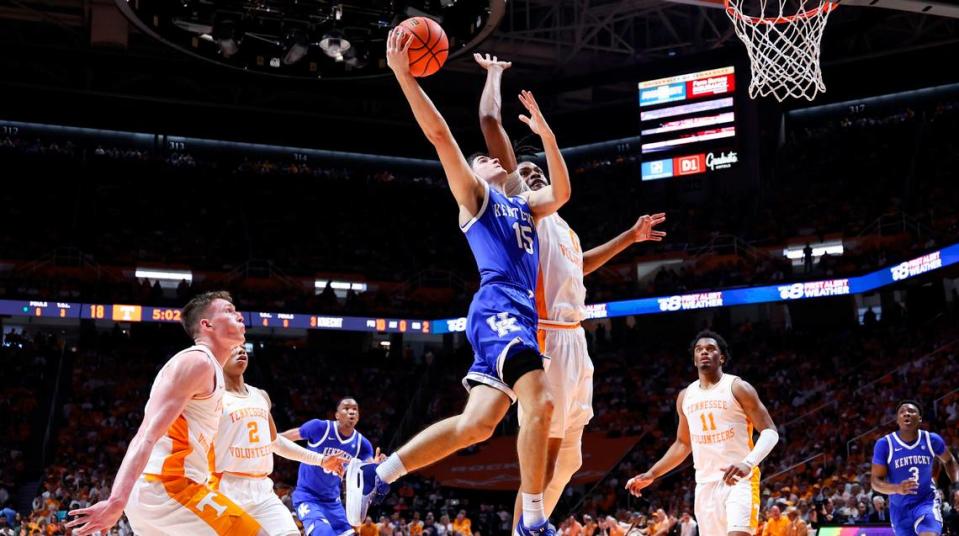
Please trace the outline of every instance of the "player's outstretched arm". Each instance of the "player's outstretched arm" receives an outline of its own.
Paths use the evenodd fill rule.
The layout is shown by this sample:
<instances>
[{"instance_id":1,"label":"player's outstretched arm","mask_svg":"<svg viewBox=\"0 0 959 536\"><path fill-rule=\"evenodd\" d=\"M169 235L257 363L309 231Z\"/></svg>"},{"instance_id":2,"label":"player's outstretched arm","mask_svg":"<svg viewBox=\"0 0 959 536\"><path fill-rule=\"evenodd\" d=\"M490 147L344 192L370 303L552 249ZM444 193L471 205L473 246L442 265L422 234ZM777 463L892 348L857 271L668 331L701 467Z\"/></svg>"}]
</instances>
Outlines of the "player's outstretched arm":
<instances>
[{"instance_id":1,"label":"player's outstretched arm","mask_svg":"<svg viewBox=\"0 0 959 536\"><path fill-rule=\"evenodd\" d=\"M485 192L485 187L472 171L456 142L445 120L410 72L408 50L412 39L401 27L396 27L390 33L387 40L387 63L393 71L419 125L428 139L434 146L439 157L452 193L462 210L472 216L479 211Z\"/></svg>"},{"instance_id":2,"label":"player's outstretched arm","mask_svg":"<svg viewBox=\"0 0 959 536\"><path fill-rule=\"evenodd\" d=\"M547 123L532 93L524 90L518 97L530 115L520 115L519 119L530 127L535 134L539 135L544 147L551 184L539 190L526 194L531 211L535 217L540 218L553 214L571 198L571 185L567 166L558 146L555 135Z\"/></svg>"},{"instance_id":3,"label":"player's outstretched arm","mask_svg":"<svg viewBox=\"0 0 959 536\"><path fill-rule=\"evenodd\" d=\"M303 439L299 428L295 428L288 430L279 434L280 436L293 441L299 441Z\"/></svg>"},{"instance_id":4,"label":"player's outstretched arm","mask_svg":"<svg viewBox=\"0 0 959 536\"><path fill-rule=\"evenodd\" d=\"M604 265L615 256L634 243L649 241L659 242L666 236L666 232L655 230L655 226L663 223L666 219L665 213L657 213L657 214L641 216L631 228L605 243L585 252L583 258L583 267L584 275L591 273Z\"/></svg>"},{"instance_id":5,"label":"player's outstretched arm","mask_svg":"<svg viewBox=\"0 0 959 536\"><path fill-rule=\"evenodd\" d=\"M331 472L342 476L345 471L345 465L349 460L343 456L326 456L306 449L294 443L295 440L282 434L277 434L274 420L270 412L269 419L271 446L274 453L284 458L294 461L322 467ZM263 395L272 411L272 402L267 392L261 389L260 391ZM299 437L299 429L284 431L284 434L296 431L296 436Z\"/></svg>"},{"instance_id":6,"label":"player's outstretched arm","mask_svg":"<svg viewBox=\"0 0 959 536\"><path fill-rule=\"evenodd\" d=\"M166 433L183 411L188 401L195 396L201 396L209 393L215 380L213 367L204 353L195 351L184 354L158 381L156 389L146 404L143 420L129 446L116 476L109 498L89 507L68 512L76 518L67 524L68 528L76 528L73 534L82 536L108 530L114 526L121 516L135 482L144 471L154 446Z\"/></svg>"},{"instance_id":7,"label":"player's outstretched arm","mask_svg":"<svg viewBox=\"0 0 959 536\"><path fill-rule=\"evenodd\" d=\"M511 67L511 62L501 61L495 56L485 55L474 53L474 60L487 71L487 75L479 106L479 115L481 130L483 134L489 156L498 160L507 172L511 173L517 169L517 160L510 139L502 124L501 111L501 81L503 72Z\"/></svg>"},{"instance_id":8,"label":"player's outstretched arm","mask_svg":"<svg viewBox=\"0 0 959 536\"><path fill-rule=\"evenodd\" d=\"M735 484L739 479L749 476L754 468L766 458L778 442L779 436L774 423L767 409L760 399L754 387L744 380L738 379L733 382L732 393L743 409L747 417L754 427L760 434L752 450L742 462L721 468L725 473L723 479L728 485Z\"/></svg>"},{"instance_id":9,"label":"player's outstretched arm","mask_svg":"<svg viewBox=\"0 0 959 536\"><path fill-rule=\"evenodd\" d=\"M663 456L648 470L630 479L624 487L637 497L641 495L641 490L649 486L657 479L680 465L692 452L688 423L682 408L683 401L685 396L685 389L678 394L676 405L679 418L676 439Z\"/></svg>"}]
</instances>

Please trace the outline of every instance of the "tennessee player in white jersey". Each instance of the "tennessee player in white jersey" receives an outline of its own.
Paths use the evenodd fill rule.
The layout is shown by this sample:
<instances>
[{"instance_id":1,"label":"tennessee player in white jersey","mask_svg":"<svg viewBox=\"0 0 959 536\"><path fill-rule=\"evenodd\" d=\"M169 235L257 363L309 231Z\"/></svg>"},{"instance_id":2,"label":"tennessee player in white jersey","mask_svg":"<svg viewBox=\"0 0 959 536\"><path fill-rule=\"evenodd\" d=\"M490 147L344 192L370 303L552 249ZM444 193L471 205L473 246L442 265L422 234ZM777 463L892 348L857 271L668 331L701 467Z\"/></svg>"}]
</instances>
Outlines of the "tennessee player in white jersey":
<instances>
[{"instance_id":1,"label":"tennessee player in white jersey","mask_svg":"<svg viewBox=\"0 0 959 536\"><path fill-rule=\"evenodd\" d=\"M330 472L342 475L348 459L341 456L326 456L308 450L277 434L271 411L272 404L267 392L245 383L244 377L249 361L248 354L242 346L237 346L223 368L226 387L215 445L213 488L226 495L249 514L272 536L296 536L300 534L291 512L276 495L270 475L273 470L273 454L312 465L317 465Z\"/></svg>"},{"instance_id":2,"label":"tennessee player in white jersey","mask_svg":"<svg viewBox=\"0 0 959 536\"><path fill-rule=\"evenodd\" d=\"M779 437L771 417L752 386L740 378L723 372L723 367L730 355L725 340L713 331L702 331L694 339L690 348L700 378L678 394L677 400L678 424L677 438L665 454L647 471L627 481L626 488L637 496L657 479L679 465L692 453L696 475L695 512L700 534L704 536L737 536L754 534L758 525L760 472L758 466L777 444ZM753 429L760 431L759 440L753 445Z\"/></svg>"},{"instance_id":3,"label":"tennessee player in white jersey","mask_svg":"<svg viewBox=\"0 0 959 536\"><path fill-rule=\"evenodd\" d=\"M539 238L539 271L536 292L539 343L542 354L550 358L546 370L546 377L555 405L550 425L547 455L547 485L544 495L544 504L547 517L552 513L565 487L582 464L581 442L584 428L592 417L592 384L593 366L588 353L584 330L580 325L586 314L584 276L596 270L633 243L645 241L661 241L667 234L652 228L665 221L664 213L641 217L633 227L605 244L584 252L577 235L557 213L538 220L536 232ZM531 162L519 163L501 121L500 88L502 73L512 64L475 53L474 58L488 73L480 104L481 128L491 157L498 158L506 171L510 173L506 189L510 196L525 190L537 190L549 184L543 169ZM520 504L517 499L513 520L519 518Z\"/></svg>"},{"instance_id":4,"label":"tennessee player in white jersey","mask_svg":"<svg viewBox=\"0 0 959 536\"><path fill-rule=\"evenodd\" d=\"M236 311L229 294L225 292L209 292L194 297L181 311L181 323L196 344L178 353L165 364L155 379L140 427L131 441L115 479L109 498L90 507L69 512L75 518L66 525L78 536L83 536L110 529L125 512L135 533L140 536L220 535L241 536L267 535L256 520L224 495L212 489L209 482L213 443L219 423L224 393L223 365L230 356L232 349L245 341L245 329L242 315Z\"/></svg>"}]
</instances>

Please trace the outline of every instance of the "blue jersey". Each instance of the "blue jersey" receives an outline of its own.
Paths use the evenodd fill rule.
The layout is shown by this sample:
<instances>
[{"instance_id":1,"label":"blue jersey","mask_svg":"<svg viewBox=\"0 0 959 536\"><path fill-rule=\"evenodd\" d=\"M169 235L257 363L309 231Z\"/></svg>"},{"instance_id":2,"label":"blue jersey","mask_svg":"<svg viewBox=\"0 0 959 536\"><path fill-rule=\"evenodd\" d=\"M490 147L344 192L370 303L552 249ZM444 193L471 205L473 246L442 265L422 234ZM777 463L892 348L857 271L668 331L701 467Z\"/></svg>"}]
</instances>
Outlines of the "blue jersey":
<instances>
[{"instance_id":1,"label":"blue jersey","mask_svg":"<svg viewBox=\"0 0 959 536\"><path fill-rule=\"evenodd\" d=\"M936 490L933 478L933 463L936 457L944 453L946 446L941 436L921 429L915 442L908 444L901 440L897 433L893 432L879 439L875 445L872 463L878 465L885 465L888 469L887 481L895 484L911 479L918 481L918 488L915 495L906 495L894 494L890 496L890 512L892 517L896 517L897 510L909 508L921 504L933 504L936 500Z\"/></svg>"},{"instance_id":2,"label":"blue jersey","mask_svg":"<svg viewBox=\"0 0 959 536\"><path fill-rule=\"evenodd\" d=\"M483 183L486 193L478 213L462 227L479 269L481 287L493 284L506 284L531 293L536 289L539 245L533 215L525 199L521 197L509 197Z\"/></svg>"},{"instance_id":3,"label":"blue jersey","mask_svg":"<svg viewBox=\"0 0 959 536\"><path fill-rule=\"evenodd\" d=\"M306 440L308 449L325 455L340 454L350 459L355 457L365 461L372 459L374 452L371 443L356 430L350 437L341 438L335 421L313 419L302 425L299 429L301 437ZM295 505L301 502L326 502L339 501L341 494L341 477L318 466L301 463L299 468L297 484L292 497Z\"/></svg>"}]
</instances>

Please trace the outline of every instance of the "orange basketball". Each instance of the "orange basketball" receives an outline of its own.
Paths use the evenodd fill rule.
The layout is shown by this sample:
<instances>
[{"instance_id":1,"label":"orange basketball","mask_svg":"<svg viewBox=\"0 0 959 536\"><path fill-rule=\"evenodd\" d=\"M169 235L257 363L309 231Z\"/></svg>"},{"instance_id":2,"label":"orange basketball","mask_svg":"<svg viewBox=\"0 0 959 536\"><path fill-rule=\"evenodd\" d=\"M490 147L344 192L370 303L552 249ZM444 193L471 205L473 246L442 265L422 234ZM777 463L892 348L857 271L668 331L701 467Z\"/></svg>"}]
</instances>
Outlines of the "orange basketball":
<instances>
[{"instance_id":1,"label":"orange basketball","mask_svg":"<svg viewBox=\"0 0 959 536\"><path fill-rule=\"evenodd\" d=\"M448 39L445 32L439 24L433 20L425 17L412 17L399 23L405 30L412 35L413 42L410 46L409 50L410 72L415 77L424 77L432 75L440 69L447 59L449 47Z\"/></svg>"}]
</instances>

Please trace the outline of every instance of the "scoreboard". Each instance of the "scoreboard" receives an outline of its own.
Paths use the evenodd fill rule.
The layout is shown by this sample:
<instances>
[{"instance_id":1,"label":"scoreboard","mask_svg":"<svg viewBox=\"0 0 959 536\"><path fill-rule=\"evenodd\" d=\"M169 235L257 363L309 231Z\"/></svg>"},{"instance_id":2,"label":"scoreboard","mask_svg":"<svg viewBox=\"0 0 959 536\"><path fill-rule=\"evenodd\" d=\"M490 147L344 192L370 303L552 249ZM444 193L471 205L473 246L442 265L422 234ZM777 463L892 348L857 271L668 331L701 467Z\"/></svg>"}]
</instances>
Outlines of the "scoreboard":
<instances>
[{"instance_id":1,"label":"scoreboard","mask_svg":"<svg viewBox=\"0 0 959 536\"><path fill-rule=\"evenodd\" d=\"M708 70L684 73L658 79L643 81L638 84L638 96L640 112L640 134L642 158L641 173L643 181L712 173L739 167L740 161L737 127L736 91L737 85L735 66L726 66Z\"/></svg>"}]
</instances>

